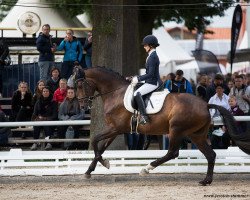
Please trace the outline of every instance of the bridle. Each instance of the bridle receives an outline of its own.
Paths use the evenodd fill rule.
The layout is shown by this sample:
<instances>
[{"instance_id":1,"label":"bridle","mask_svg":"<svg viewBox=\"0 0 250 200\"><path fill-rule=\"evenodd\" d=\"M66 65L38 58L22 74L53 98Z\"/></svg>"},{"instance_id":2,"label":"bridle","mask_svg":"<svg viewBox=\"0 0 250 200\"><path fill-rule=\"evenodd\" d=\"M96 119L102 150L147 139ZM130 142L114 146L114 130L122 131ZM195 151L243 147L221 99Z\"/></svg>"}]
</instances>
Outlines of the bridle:
<instances>
[{"instance_id":1,"label":"bridle","mask_svg":"<svg viewBox=\"0 0 250 200\"><path fill-rule=\"evenodd\" d=\"M93 100L97 98L98 97L106 95L114 92L126 86L121 86L121 87L102 93L99 93L95 95L83 97L84 98L80 98L78 99L83 99L84 103L87 105L85 109L85 110L89 110L93 108L92 104ZM85 91L86 91L85 86L86 85L90 88L92 88L92 85L84 78L80 78L76 80L75 81L75 82L82 81L82 85L83 85Z\"/></svg>"}]
</instances>

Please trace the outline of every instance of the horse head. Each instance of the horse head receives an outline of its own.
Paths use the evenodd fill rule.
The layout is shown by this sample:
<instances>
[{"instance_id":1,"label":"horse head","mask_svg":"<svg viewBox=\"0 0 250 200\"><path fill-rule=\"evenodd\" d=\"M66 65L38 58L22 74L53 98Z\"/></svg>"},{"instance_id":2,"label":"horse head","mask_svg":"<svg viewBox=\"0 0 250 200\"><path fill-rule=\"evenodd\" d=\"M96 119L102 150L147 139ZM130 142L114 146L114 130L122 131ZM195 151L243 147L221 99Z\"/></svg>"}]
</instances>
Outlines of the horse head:
<instances>
[{"instance_id":1,"label":"horse head","mask_svg":"<svg viewBox=\"0 0 250 200\"><path fill-rule=\"evenodd\" d=\"M73 76L75 84L77 89L78 99L80 103L81 107L83 107L85 111L92 108L92 102L94 98L94 93L96 89L94 82L90 81L92 80L87 80L86 76L85 75L85 70L81 69L82 68L75 67L73 72Z\"/></svg>"}]
</instances>

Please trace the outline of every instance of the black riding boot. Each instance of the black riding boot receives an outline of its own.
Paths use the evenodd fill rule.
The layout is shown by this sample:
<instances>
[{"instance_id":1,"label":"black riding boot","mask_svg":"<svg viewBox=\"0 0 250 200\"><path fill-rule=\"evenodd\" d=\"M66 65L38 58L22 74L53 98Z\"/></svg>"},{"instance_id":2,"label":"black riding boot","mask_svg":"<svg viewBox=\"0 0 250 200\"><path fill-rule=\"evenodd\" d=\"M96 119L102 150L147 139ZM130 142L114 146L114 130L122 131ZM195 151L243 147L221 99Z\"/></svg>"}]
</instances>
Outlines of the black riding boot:
<instances>
[{"instance_id":1,"label":"black riding boot","mask_svg":"<svg viewBox=\"0 0 250 200\"><path fill-rule=\"evenodd\" d=\"M139 110L141 116L140 121L139 123L143 125L145 125L148 121L149 123L149 117L147 116L144 102L140 93L138 92L136 96L135 95L135 100L138 106L138 110Z\"/></svg>"}]
</instances>

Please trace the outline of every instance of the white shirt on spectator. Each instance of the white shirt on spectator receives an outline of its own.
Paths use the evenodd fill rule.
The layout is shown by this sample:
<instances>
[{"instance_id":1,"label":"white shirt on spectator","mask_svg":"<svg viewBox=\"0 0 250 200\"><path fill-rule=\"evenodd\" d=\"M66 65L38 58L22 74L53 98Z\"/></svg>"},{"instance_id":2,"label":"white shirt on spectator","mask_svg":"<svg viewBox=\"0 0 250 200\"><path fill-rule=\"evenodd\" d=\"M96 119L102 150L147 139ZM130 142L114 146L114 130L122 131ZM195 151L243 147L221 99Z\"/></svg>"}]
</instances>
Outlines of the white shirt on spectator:
<instances>
[{"instance_id":1,"label":"white shirt on spectator","mask_svg":"<svg viewBox=\"0 0 250 200\"><path fill-rule=\"evenodd\" d=\"M208 103L211 104L213 104L221 106L228 110L230 109L230 106L228 102L229 98L229 96L227 96L224 92L223 95L221 99L219 98L217 94L216 94L210 98ZM209 110L211 117L211 118L216 117L217 117L221 114L217 111L219 110L211 109L209 109Z\"/></svg>"}]
</instances>

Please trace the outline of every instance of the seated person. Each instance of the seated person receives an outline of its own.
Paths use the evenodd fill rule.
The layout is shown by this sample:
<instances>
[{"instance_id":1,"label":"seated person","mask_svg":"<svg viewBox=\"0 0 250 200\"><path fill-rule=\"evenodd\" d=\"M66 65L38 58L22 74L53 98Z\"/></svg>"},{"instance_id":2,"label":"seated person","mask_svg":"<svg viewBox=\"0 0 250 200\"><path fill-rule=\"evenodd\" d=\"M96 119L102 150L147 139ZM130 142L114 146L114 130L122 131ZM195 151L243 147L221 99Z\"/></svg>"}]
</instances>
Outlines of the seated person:
<instances>
[{"instance_id":1,"label":"seated person","mask_svg":"<svg viewBox=\"0 0 250 200\"><path fill-rule=\"evenodd\" d=\"M12 109L12 120L10 121L30 121L32 113L32 94L30 91L26 82L21 82L18 87L18 89L14 92L11 103Z\"/></svg>"},{"instance_id":2,"label":"seated person","mask_svg":"<svg viewBox=\"0 0 250 200\"><path fill-rule=\"evenodd\" d=\"M50 73L51 77L47 80L47 84L45 85L49 86L49 87L51 91L53 95L54 93L59 86L60 76L60 70L58 68L54 67L53 66Z\"/></svg>"},{"instance_id":3,"label":"seated person","mask_svg":"<svg viewBox=\"0 0 250 200\"><path fill-rule=\"evenodd\" d=\"M32 120L35 121L50 121L57 120L58 103L53 100L53 97L49 89L49 87L45 86L42 91L42 96L39 98L34 107L34 111L32 116ZM45 135L45 137L50 137L53 133L54 127L52 126L34 126L34 139L39 139L41 129L44 129ZM52 149L52 145L49 143L47 143L45 149L46 150L50 150ZM38 144L36 143L34 143L31 148L31 150L37 150Z\"/></svg>"},{"instance_id":4,"label":"seated person","mask_svg":"<svg viewBox=\"0 0 250 200\"><path fill-rule=\"evenodd\" d=\"M65 79L61 79L59 82L59 88L55 91L53 96L53 100L57 102L59 106L62 102L63 102L67 94L67 80Z\"/></svg>"},{"instance_id":5,"label":"seated person","mask_svg":"<svg viewBox=\"0 0 250 200\"><path fill-rule=\"evenodd\" d=\"M11 131L9 127L0 127L0 143L1 147L3 144L3 146L8 144L8 139L11 134ZM1 106L0 109L0 122L8 122L8 119L5 114L1 109Z\"/></svg>"},{"instance_id":6,"label":"seated person","mask_svg":"<svg viewBox=\"0 0 250 200\"><path fill-rule=\"evenodd\" d=\"M82 120L84 117L84 112L80 107L80 105L77 98L76 97L74 88L68 88L67 93L67 95L65 99L61 104L59 107L58 119L61 120ZM58 129L58 134L59 138L65 138L65 134L69 126L59 126ZM74 130L74 134L75 138L78 138L79 136L79 130L80 126L72 126Z\"/></svg>"},{"instance_id":7,"label":"seated person","mask_svg":"<svg viewBox=\"0 0 250 200\"><path fill-rule=\"evenodd\" d=\"M46 82L43 80L39 80L35 89L35 92L32 99L32 105L34 106L36 102L42 95L42 89L46 86Z\"/></svg>"}]
</instances>

